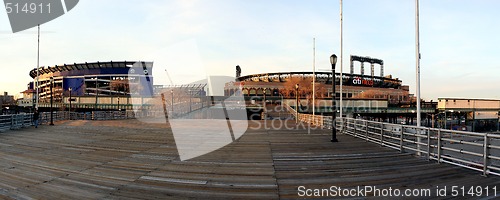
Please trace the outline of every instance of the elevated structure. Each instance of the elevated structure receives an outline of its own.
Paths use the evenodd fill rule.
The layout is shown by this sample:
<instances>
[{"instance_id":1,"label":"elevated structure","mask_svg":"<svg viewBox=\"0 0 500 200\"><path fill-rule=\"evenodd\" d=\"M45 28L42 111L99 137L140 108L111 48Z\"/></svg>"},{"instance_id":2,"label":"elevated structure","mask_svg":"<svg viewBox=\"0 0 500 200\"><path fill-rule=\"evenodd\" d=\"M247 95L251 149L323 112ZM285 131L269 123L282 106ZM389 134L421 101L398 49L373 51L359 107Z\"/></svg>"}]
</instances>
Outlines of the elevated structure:
<instances>
[{"instance_id":1,"label":"elevated structure","mask_svg":"<svg viewBox=\"0 0 500 200\"><path fill-rule=\"evenodd\" d=\"M441 126L450 129L459 129L463 130L487 132L500 131L500 100L490 99L477 99L455 98L439 98L437 108L440 113L439 116Z\"/></svg>"},{"instance_id":2,"label":"elevated structure","mask_svg":"<svg viewBox=\"0 0 500 200\"><path fill-rule=\"evenodd\" d=\"M158 95L162 93L167 93L170 91L180 92L186 95L193 97L205 96L205 88L207 85L206 83L202 83L200 84L193 84L173 85L155 85L154 87L155 95Z\"/></svg>"},{"instance_id":3,"label":"elevated structure","mask_svg":"<svg viewBox=\"0 0 500 200\"><path fill-rule=\"evenodd\" d=\"M366 57L351 55L350 60L350 74L354 74L354 62L357 61L361 63L361 70L360 74L363 75L364 75L364 64L365 62L370 63L371 67L371 77L374 77L374 64L379 64L380 66L380 77L383 77L384 75L384 64L383 60L369 57Z\"/></svg>"}]
</instances>

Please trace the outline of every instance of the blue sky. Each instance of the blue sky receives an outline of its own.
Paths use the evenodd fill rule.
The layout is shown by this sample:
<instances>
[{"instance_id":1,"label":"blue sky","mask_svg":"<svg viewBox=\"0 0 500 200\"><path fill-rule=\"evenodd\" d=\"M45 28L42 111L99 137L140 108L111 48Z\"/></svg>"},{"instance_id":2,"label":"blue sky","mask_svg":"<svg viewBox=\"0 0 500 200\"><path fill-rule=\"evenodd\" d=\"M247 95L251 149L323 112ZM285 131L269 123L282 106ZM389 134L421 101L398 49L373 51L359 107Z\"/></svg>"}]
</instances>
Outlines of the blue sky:
<instances>
[{"instance_id":1,"label":"blue sky","mask_svg":"<svg viewBox=\"0 0 500 200\"><path fill-rule=\"evenodd\" d=\"M339 1L331 0L198 0L150 0L146 1L132 0L123 1L115 0L82 0L75 8L63 16L42 25L41 52L40 62L42 66L59 64L101 61L144 60L155 62L155 84L170 84L163 69L168 70L175 84L188 83L202 78L206 75L234 75L234 66L240 65L244 75L256 73L290 71L311 71L313 60L313 38L316 38L316 66L318 70L329 69L329 56L340 51ZM500 7L500 0L420 0L420 9L422 98L429 100L441 97L490 98L500 99L499 84L500 64L494 59L498 56L500 15L495 9ZM385 63L385 74L402 79L404 84L410 85L412 93L415 89L415 0L344 0L344 73L349 71L349 55L369 56L382 59ZM36 27L16 34L11 33L6 12L0 12L0 55L1 61L0 90L15 94L23 91L30 80L28 72L36 66Z\"/></svg>"}]
</instances>

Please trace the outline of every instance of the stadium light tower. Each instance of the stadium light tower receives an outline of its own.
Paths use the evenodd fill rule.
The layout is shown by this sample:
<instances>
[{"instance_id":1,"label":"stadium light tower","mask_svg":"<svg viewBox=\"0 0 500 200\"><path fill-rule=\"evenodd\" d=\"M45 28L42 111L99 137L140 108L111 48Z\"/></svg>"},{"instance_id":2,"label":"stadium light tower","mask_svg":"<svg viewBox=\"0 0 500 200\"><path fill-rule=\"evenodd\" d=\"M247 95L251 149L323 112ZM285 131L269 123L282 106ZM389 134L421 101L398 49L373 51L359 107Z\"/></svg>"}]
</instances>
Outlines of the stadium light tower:
<instances>
[{"instance_id":1,"label":"stadium light tower","mask_svg":"<svg viewBox=\"0 0 500 200\"><path fill-rule=\"evenodd\" d=\"M330 58L330 60L332 68L332 135L331 142L338 142L337 138L336 137L336 123L335 125L336 117L336 104L335 100L336 96L335 85L336 84L335 77L335 68L337 60L337 56L334 54L332 54Z\"/></svg>"}]
</instances>

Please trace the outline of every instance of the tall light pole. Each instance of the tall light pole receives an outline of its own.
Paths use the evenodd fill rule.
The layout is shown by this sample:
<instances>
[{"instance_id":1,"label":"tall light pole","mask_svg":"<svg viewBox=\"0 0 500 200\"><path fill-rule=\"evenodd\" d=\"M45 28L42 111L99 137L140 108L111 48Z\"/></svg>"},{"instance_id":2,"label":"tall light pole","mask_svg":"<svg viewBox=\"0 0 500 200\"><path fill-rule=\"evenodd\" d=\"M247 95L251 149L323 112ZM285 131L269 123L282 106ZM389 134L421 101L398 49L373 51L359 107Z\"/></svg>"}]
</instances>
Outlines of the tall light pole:
<instances>
[{"instance_id":1,"label":"tall light pole","mask_svg":"<svg viewBox=\"0 0 500 200\"><path fill-rule=\"evenodd\" d=\"M336 100L335 102L336 97L335 84L336 86L335 73L335 68L337 60L337 56L334 54L332 54L330 58L330 60L332 68L332 135L331 142L338 142L337 138L336 137L336 123L335 125L336 119Z\"/></svg>"},{"instance_id":2,"label":"tall light pole","mask_svg":"<svg viewBox=\"0 0 500 200\"><path fill-rule=\"evenodd\" d=\"M421 127L421 103L420 98L421 100L420 87L420 61L421 57L420 52L419 30L419 0L415 0L416 6L416 85L417 105L417 127Z\"/></svg>"},{"instance_id":3,"label":"tall light pole","mask_svg":"<svg viewBox=\"0 0 500 200\"><path fill-rule=\"evenodd\" d=\"M266 119L267 114L266 111L267 113L266 105L267 107L266 102L266 94L267 88L263 88L263 105L262 103L263 107L263 114L262 116L265 121Z\"/></svg>"},{"instance_id":4,"label":"tall light pole","mask_svg":"<svg viewBox=\"0 0 500 200\"><path fill-rule=\"evenodd\" d=\"M38 24L38 31L37 48L37 68L36 72L37 72L36 78L35 87L34 87L36 91L36 100L35 98L36 103L35 108L38 109L39 99L39 67L40 49L40 24Z\"/></svg>"},{"instance_id":5,"label":"tall light pole","mask_svg":"<svg viewBox=\"0 0 500 200\"><path fill-rule=\"evenodd\" d=\"M420 83L420 57L421 59L420 51L419 30L419 0L415 0L416 6L416 25L416 75L416 86L417 106L417 127L421 127L421 104ZM421 146L420 145L421 139L419 136L417 140L418 142L417 149L420 150ZM420 151L418 151L417 150L417 155L420 155Z\"/></svg>"},{"instance_id":6,"label":"tall light pole","mask_svg":"<svg viewBox=\"0 0 500 200\"><path fill-rule=\"evenodd\" d=\"M343 2L344 1L340 0L340 117L343 117Z\"/></svg>"},{"instance_id":7,"label":"tall light pole","mask_svg":"<svg viewBox=\"0 0 500 200\"><path fill-rule=\"evenodd\" d=\"M295 85L296 93L295 92L296 100L296 109L295 107L296 111L296 123L298 123L298 117L299 101L298 96L299 98L298 92L299 88L299 84L297 84Z\"/></svg>"},{"instance_id":8,"label":"tall light pole","mask_svg":"<svg viewBox=\"0 0 500 200\"><path fill-rule=\"evenodd\" d=\"M50 124L48 124L52 126L54 125L53 120L53 88L54 78L52 77L50 77Z\"/></svg>"},{"instance_id":9,"label":"tall light pole","mask_svg":"<svg viewBox=\"0 0 500 200\"><path fill-rule=\"evenodd\" d=\"M117 101L118 105L117 104L118 109L117 107L118 111L120 111L120 97L117 97Z\"/></svg>"},{"instance_id":10,"label":"tall light pole","mask_svg":"<svg viewBox=\"0 0 500 200\"><path fill-rule=\"evenodd\" d=\"M315 38L313 38L313 84L312 88L313 88L312 94L313 96L312 101L313 99L312 106L312 111L313 119L315 116L315 101L316 103L315 96L315 84L316 86L315 65L316 61L315 59L316 51Z\"/></svg>"}]
</instances>

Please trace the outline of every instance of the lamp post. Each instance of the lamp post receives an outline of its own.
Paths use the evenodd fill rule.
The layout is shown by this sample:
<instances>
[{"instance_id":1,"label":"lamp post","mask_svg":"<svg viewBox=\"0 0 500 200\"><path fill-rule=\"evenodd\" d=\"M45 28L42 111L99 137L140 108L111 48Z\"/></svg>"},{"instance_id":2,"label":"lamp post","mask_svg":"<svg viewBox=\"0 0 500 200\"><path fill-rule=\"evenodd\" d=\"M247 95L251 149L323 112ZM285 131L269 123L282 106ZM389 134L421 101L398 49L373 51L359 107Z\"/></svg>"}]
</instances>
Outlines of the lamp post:
<instances>
[{"instance_id":1,"label":"lamp post","mask_svg":"<svg viewBox=\"0 0 500 200\"><path fill-rule=\"evenodd\" d=\"M173 93L174 93L172 89L171 92L171 105L172 117L174 113L174 97Z\"/></svg>"},{"instance_id":2,"label":"lamp post","mask_svg":"<svg viewBox=\"0 0 500 200\"><path fill-rule=\"evenodd\" d=\"M335 74L335 67L337 60L337 56L334 54L332 54L330 58L330 60L332 68L332 135L331 142L338 142L337 138L336 137L336 123L335 125L336 119L336 104L335 100L336 96L335 85L336 85Z\"/></svg>"},{"instance_id":3,"label":"lamp post","mask_svg":"<svg viewBox=\"0 0 500 200\"><path fill-rule=\"evenodd\" d=\"M120 110L120 97L117 97L117 105L118 103L117 108L119 112Z\"/></svg>"},{"instance_id":4,"label":"lamp post","mask_svg":"<svg viewBox=\"0 0 500 200\"><path fill-rule=\"evenodd\" d=\"M263 119L265 120L267 116L267 112L266 101L266 94L267 88L263 88L263 105L262 103L263 107Z\"/></svg>"},{"instance_id":5,"label":"lamp post","mask_svg":"<svg viewBox=\"0 0 500 200\"><path fill-rule=\"evenodd\" d=\"M96 89L95 87L96 96L94 110L97 111L98 103L99 86L98 78L97 76L96 79Z\"/></svg>"},{"instance_id":6,"label":"lamp post","mask_svg":"<svg viewBox=\"0 0 500 200\"><path fill-rule=\"evenodd\" d=\"M299 93L298 95L299 84L297 84L295 85L296 93L295 92L296 100L296 106L295 111L296 109L296 116L295 114L296 118L296 123L298 123L298 116L299 118L298 114L299 104L298 106L299 102L299 98L298 100Z\"/></svg>"},{"instance_id":7,"label":"lamp post","mask_svg":"<svg viewBox=\"0 0 500 200\"><path fill-rule=\"evenodd\" d=\"M50 124L48 124L52 126L54 125L53 120L53 86L54 78L52 77L50 77Z\"/></svg>"},{"instance_id":8,"label":"lamp post","mask_svg":"<svg viewBox=\"0 0 500 200\"><path fill-rule=\"evenodd\" d=\"M68 108L69 114L69 120L71 120L71 115L72 101L72 89L70 86L69 91L69 110Z\"/></svg>"}]
</instances>

